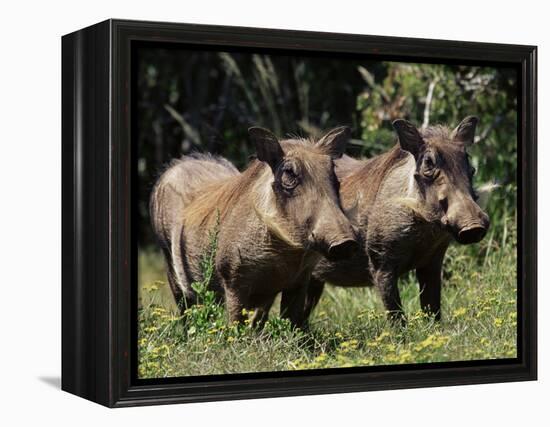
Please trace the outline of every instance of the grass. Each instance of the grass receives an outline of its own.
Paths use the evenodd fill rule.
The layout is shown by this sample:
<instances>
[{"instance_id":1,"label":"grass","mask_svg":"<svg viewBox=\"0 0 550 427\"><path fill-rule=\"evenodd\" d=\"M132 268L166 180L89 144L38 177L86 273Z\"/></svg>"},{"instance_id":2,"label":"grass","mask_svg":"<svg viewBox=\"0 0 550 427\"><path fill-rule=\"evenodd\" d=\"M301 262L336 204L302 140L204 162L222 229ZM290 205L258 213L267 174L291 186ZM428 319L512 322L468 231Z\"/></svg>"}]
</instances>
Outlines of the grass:
<instances>
[{"instance_id":1,"label":"grass","mask_svg":"<svg viewBox=\"0 0 550 427\"><path fill-rule=\"evenodd\" d=\"M200 303L180 316L166 282L164 262L159 253L152 250L139 252L139 326L138 331L139 377L146 378L359 366L511 358L516 357L517 312L516 297L516 241L515 218L503 217L481 244L466 247L455 245L449 249L445 262L442 310L443 319L439 324L420 312L418 289L413 273L400 280L400 290L408 320L407 327L395 326L388 322L378 295L373 288L345 289L328 286L311 320L311 330L307 332L291 329L288 322L278 317L277 302L264 329L258 332L247 325L228 324L223 306L216 305L207 285L208 278L194 285L200 296ZM204 260L212 259L211 251Z\"/></svg>"}]
</instances>

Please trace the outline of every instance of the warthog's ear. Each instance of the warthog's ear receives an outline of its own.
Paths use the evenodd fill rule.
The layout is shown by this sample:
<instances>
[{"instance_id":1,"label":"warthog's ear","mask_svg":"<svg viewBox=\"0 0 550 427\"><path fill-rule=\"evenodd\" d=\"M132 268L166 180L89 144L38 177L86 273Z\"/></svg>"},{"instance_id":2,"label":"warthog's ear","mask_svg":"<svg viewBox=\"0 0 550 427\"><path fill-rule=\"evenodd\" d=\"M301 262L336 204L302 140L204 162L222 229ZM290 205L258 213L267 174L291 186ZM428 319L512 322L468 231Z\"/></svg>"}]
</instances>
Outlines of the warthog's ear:
<instances>
[{"instance_id":1,"label":"warthog's ear","mask_svg":"<svg viewBox=\"0 0 550 427\"><path fill-rule=\"evenodd\" d=\"M478 123L479 119L474 116L469 116L464 119L461 122L454 130L451 135L452 142L460 143L467 147L471 145L475 142L475 135L476 127Z\"/></svg>"},{"instance_id":2,"label":"warthog's ear","mask_svg":"<svg viewBox=\"0 0 550 427\"><path fill-rule=\"evenodd\" d=\"M251 141L255 144L258 160L267 163L274 172L284 156L284 153L280 144L276 136L268 130L258 127L250 127L248 130Z\"/></svg>"},{"instance_id":3,"label":"warthog's ear","mask_svg":"<svg viewBox=\"0 0 550 427\"><path fill-rule=\"evenodd\" d=\"M398 135L400 145L402 149L409 152L416 158L417 158L421 148L425 143L417 128L413 124L406 120L400 119L396 119L392 124Z\"/></svg>"},{"instance_id":4,"label":"warthog's ear","mask_svg":"<svg viewBox=\"0 0 550 427\"><path fill-rule=\"evenodd\" d=\"M351 131L349 127L343 126L332 129L326 133L321 139L317 141L316 145L321 148L329 155L334 159L338 159L344 154L346 146L349 141L351 137Z\"/></svg>"}]
</instances>

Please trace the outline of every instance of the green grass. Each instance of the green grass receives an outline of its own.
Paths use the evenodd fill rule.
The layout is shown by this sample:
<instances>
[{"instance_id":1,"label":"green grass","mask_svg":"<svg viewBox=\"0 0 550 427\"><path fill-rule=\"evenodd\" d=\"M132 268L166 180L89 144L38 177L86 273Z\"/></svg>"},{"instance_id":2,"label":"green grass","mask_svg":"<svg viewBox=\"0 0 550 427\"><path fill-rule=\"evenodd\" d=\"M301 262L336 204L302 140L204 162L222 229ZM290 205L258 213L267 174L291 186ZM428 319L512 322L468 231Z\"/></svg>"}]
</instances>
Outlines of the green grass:
<instances>
[{"instance_id":1,"label":"green grass","mask_svg":"<svg viewBox=\"0 0 550 427\"><path fill-rule=\"evenodd\" d=\"M516 357L517 310L516 305L516 241L515 218L502 217L481 244L466 247L454 245L448 251L445 263L442 310L443 318L440 324L420 312L418 289L413 273L400 281L400 290L408 321L405 327L395 326L388 322L378 295L374 289L345 289L328 286L311 320L311 330L307 332L292 330L287 322L278 317L277 302L264 329L259 331L244 325L228 324L223 307L217 306L204 281L195 285L201 296L200 304L187 311L184 319L179 314L166 282L164 261L158 252L139 250L139 327L138 331L139 377L145 378L339 367L510 358Z\"/></svg>"}]
</instances>

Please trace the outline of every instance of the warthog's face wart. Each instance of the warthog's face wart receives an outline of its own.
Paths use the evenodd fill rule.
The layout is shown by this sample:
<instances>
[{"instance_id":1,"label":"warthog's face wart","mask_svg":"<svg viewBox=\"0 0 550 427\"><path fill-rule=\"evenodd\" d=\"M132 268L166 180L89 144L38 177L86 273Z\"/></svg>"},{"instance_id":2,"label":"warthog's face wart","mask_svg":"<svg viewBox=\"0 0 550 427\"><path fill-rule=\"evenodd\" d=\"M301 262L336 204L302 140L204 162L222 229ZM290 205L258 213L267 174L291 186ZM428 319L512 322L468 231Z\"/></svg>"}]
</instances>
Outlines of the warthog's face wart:
<instances>
[{"instance_id":1,"label":"warthog's face wart","mask_svg":"<svg viewBox=\"0 0 550 427\"><path fill-rule=\"evenodd\" d=\"M416 161L416 167L414 178L427 206L427 210L448 230L459 243L466 244L479 242L485 235L489 227L489 218L476 202L477 197L473 187L473 177L476 170L471 166L466 149L474 143L475 128L478 120L474 117L467 117L451 133L446 127L430 127L420 132L413 125L403 120L398 120L393 124L399 135L400 144L403 149L412 153Z\"/></svg>"},{"instance_id":2,"label":"warthog's face wart","mask_svg":"<svg viewBox=\"0 0 550 427\"><path fill-rule=\"evenodd\" d=\"M331 259L341 259L349 256L358 248L352 227L342 211L339 198L339 184L334 171L333 159L341 157L351 134L347 128L336 128L317 141L299 140L286 140L280 141L269 131L254 127L250 131L251 138L255 141L259 160L268 163L273 177L269 181L269 188L264 188L264 201L261 214L267 224L277 235L293 245L319 252Z\"/></svg>"}]
</instances>

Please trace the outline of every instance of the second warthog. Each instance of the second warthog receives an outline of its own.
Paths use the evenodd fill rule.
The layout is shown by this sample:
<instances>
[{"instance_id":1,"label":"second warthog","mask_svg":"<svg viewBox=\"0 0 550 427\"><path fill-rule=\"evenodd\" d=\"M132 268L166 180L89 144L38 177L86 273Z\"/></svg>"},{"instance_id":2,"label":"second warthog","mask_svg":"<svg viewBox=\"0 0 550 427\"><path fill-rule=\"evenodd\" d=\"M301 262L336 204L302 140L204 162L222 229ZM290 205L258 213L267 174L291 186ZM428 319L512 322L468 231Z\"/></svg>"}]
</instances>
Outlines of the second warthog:
<instances>
[{"instance_id":1,"label":"second warthog","mask_svg":"<svg viewBox=\"0 0 550 427\"><path fill-rule=\"evenodd\" d=\"M357 225L362 250L354 257L341 261L322 260L314 270L305 308L306 319L321 297L325 282L340 286L351 287L375 285L379 291L386 309L395 318L404 318L397 282L399 277L409 271L415 270L419 284L422 310L434 314L438 320L441 315L441 284L443 259L449 244L453 238L461 244L475 243L483 238L489 228L489 218L477 203L472 181L475 170L470 164L467 149L474 141L477 118L468 116L452 131L446 127L434 126L421 130L405 120L398 120L393 123L400 143L386 153L368 160L361 161L346 157L338 160L336 171L341 183L340 194L344 208L352 223Z\"/></svg>"},{"instance_id":2,"label":"second warthog","mask_svg":"<svg viewBox=\"0 0 550 427\"><path fill-rule=\"evenodd\" d=\"M281 305L282 315L290 319L292 325L301 326L303 321L306 287L312 270L322 254L331 260L349 257L358 246L351 225L341 209L333 160L342 156L350 135L348 128L336 128L317 141L298 139L279 140L269 131L259 128L253 128L248 132L257 149L257 158L242 174L226 160L208 155L192 155L175 162L159 179L152 193L150 207L153 226L167 261L169 282L178 305L183 309L197 302L192 283L203 280L200 262L209 249L209 233L216 228L217 238L213 273L210 286L225 303L231 321L245 321L243 309L257 310L252 323L264 323L276 294L285 290Z\"/></svg>"}]
</instances>

